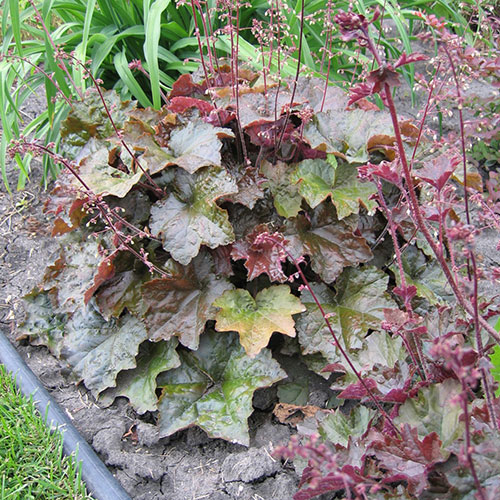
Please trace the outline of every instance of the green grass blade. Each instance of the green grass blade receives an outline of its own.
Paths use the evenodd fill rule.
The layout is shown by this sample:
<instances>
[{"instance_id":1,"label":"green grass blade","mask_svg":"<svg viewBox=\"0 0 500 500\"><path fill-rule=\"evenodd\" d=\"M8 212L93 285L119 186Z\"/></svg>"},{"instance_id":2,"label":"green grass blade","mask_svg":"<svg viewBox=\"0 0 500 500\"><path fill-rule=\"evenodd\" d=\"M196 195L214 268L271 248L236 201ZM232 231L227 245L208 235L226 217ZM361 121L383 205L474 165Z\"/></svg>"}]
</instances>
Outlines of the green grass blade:
<instances>
[{"instance_id":1,"label":"green grass blade","mask_svg":"<svg viewBox=\"0 0 500 500\"><path fill-rule=\"evenodd\" d=\"M23 52L22 45L21 28L19 6L19 0L9 0L9 10L14 39L15 41L17 53L22 56Z\"/></svg>"},{"instance_id":2,"label":"green grass blade","mask_svg":"<svg viewBox=\"0 0 500 500\"><path fill-rule=\"evenodd\" d=\"M154 109L160 109L161 103L159 73L158 56L158 50L161 28L161 17L164 10L168 7L170 0L156 0L149 10L146 23L146 32L144 48L145 59L148 65L149 71L153 103Z\"/></svg>"},{"instance_id":3,"label":"green grass blade","mask_svg":"<svg viewBox=\"0 0 500 500\"><path fill-rule=\"evenodd\" d=\"M126 57L125 50L116 54L114 58L114 65L117 72L124 83L130 92L139 102L144 107L153 106L150 100L144 92L142 88L136 80L128 66L128 62Z\"/></svg>"},{"instance_id":4,"label":"green grass blade","mask_svg":"<svg viewBox=\"0 0 500 500\"><path fill-rule=\"evenodd\" d=\"M82 35L82 39L81 43L77 46L76 51L76 57L85 64L87 57L87 47L89 36L90 29L93 16L95 8L96 0L88 0L87 7L83 29ZM84 90L85 88L85 81L83 77L83 71L80 67L76 67L74 72L74 76L76 84Z\"/></svg>"}]
</instances>

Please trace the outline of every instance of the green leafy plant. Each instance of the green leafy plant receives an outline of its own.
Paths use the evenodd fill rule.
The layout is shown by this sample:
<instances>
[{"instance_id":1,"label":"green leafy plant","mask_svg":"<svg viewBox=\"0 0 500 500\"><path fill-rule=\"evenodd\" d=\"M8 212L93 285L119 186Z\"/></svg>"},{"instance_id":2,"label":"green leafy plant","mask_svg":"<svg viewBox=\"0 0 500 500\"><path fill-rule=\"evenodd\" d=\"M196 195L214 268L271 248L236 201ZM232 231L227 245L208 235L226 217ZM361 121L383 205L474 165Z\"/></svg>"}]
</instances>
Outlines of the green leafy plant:
<instances>
[{"instance_id":1,"label":"green leafy plant","mask_svg":"<svg viewBox=\"0 0 500 500\"><path fill-rule=\"evenodd\" d=\"M483 196L481 183L467 170L467 139L461 108L459 112L460 135L445 145L426 136L424 125L435 99L441 105L450 94L461 100L460 78L483 76L499 79L498 68L491 60L471 61L459 38L435 15L418 14L441 45L421 121L413 123L398 118L392 90L401 83L399 69L427 59L421 54L401 54L397 60L386 60L375 42L381 11L377 8L369 18L352 10L334 16L342 40L356 42L374 57L374 68L347 93L318 79L300 76L300 64L290 79L241 64L236 40L232 40L229 65L219 64L209 45L202 57L202 76L182 75L174 84L162 109L140 108L103 89L89 71L95 86L84 98L96 106L75 105L63 123L61 148L71 160L37 141L22 139L12 144L11 154L45 154L64 167L45 206L54 219L53 233L61 237L63 247L45 273L39 287L26 297L27 316L19 332L66 361L74 380L84 382L99 402L110 405L116 396L126 396L139 413L155 411L161 437L197 425L211 436L246 445L249 441L247 423L254 391L284 380L287 375L273 356L294 353L307 368L328 380L335 410L318 407L281 456L307 458L296 500L305 500L329 491L356 498L417 498L437 487L451 498L476 497L486 500L488 491L499 492L500 482L491 476L491 464L498 464L499 400L495 398L487 357L500 337L488 320L499 314L495 299L480 297L479 278L497 279L500 271L481 268L473 241L483 227L500 226L495 206ZM304 402L309 389L294 381L277 392L284 401ZM297 60L302 59L305 6L302 2ZM238 31L238 6L229 8L230 25ZM376 95L388 110L382 111L372 103ZM60 59L74 63L74 57L58 52Z\"/></svg>"}]
</instances>

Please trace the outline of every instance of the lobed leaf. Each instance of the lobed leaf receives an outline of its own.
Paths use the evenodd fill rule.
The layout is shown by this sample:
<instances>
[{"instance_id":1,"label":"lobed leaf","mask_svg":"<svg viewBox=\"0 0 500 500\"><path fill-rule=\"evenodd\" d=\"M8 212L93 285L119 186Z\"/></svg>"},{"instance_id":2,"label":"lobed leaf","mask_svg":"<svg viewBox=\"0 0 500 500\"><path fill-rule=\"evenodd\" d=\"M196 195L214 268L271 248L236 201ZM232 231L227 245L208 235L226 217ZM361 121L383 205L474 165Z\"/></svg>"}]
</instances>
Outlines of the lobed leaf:
<instances>
[{"instance_id":1,"label":"lobed leaf","mask_svg":"<svg viewBox=\"0 0 500 500\"><path fill-rule=\"evenodd\" d=\"M220 197L237 192L237 186L223 167L206 167L192 175L182 170L177 170L175 182L178 194L170 194L164 199L159 201L152 206L151 213L151 230L152 234L161 238L165 250L170 253L175 260L185 266L198 254L201 244L214 248L234 242L233 229L229 221L227 211L217 206L216 201Z\"/></svg>"},{"instance_id":2,"label":"lobed leaf","mask_svg":"<svg viewBox=\"0 0 500 500\"><path fill-rule=\"evenodd\" d=\"M252 358L248 357L240 345L235 334L221 334L210 330L200 338L200 345L197 351L180 351L181 366L158 377L162 392L158 406L160 415L159 424L161 436L169 436L179 430L196 425L206 431L211 437L223 439L248 446L249 442L247 420L252 411L252 397L256 389L269 386L286 377L286 374L272 358L269 350L263 350Z\"/></svg>"},{"instance_id":3,"label":"lobed leaf","mask_svg":"<svg viewBox=\"0 0 500 500\"><path fill-rule=\"evenodd\" d=\"M102 148L90 155L83 158L79 164L78 173L80 177L94 194L104 196L115 196L119 198L125 197L129 192L140 180L143 174L141 170L136 171L132 168L127 172L114 167L111 163L114 157L114 152L110 152L107 148ZM80 188L83 186L75 178L74 185Z\"/></svg>"},{"instance_id":4,"label":"lobed leaf","mask_svg":"<svg viewBox=\"0 0 500 500\"><path fill-rule=\"evenodd\" d=\"M206 322L215 318L216 310L213 305L214 301L226 291L234 288L227 279L221 278L214 273L212 260L206 252L199 255L193 260L188 268L183 269L177 264L177 271L172 278L161 278L150 280L142 285L142 299L145 305L143 315L151 340L168 340L175 336L185 346L195 351L198 347L200 334L204 331Z\"/></svg>"},{"instance_id":5,"label":"lobed leaf","mask_svg":"<svg viewBox=\"0 0 500 500\"><path fill-rule=\"evenodd\" d=\"M65 335L61 352L61 357L67 361L71 368L73 377L78 381L83 380L86 386L96 398L103 390L116 386L116 378L119 372L136 366L135 358L138 352L139 346L147 337L146 328L140 320L130 315L121 316L118 320L105 321L96 310L94 304L90 303L87 307L77 310L66 324Z\"/></svg>"},{"instance_id":6,"label":"lobed leaf","mask_svg":"<svg viewBox=\"0 0 500 500\"><path fill-rule=\"evenodd\" d=\"M273 332L279 332L294 338L296 334L292 315L305 311L305 307L301 303L299 299L292 295L287 285L276 285L260 291L254 299L247 290L241 289L227 291L214 302L214 306L219 307L220 311L216 314L216 323L215 328L219 331L235 331L239 333L241 344L250 357L255 357L268 343Z\"/></svg>"},{"instance_id":7,"label":"lobed leaf","mask_svg":"<svg viewBox=\"0 0 500 500\"><path fill-rule=\"evenodd\" d=\"M459 381L452 379L446 379L442 383L423 388L421 389L416 397L409 399L399 408L399 415L395 420L395 424L406 423L412 425L418 430L420 436L424 436L432 432L436 432L442 442L443 449L445 449L463 433L463 422L459 422L462 411L460 406L457 402L457 397L461 392L461 387Z\"/></svg>"},{"instance_id":8,"label":"lobed leaf","mask_svg":"<svg viewBox=\"0 0 500 500\"><path fill-rule=\"evenodd\" d=\"M58 310L62 312L72 313L87 304L99 286L114 275L113 254L106 256L106 250L96 239L90 239L84 242L80 241L76 238L66 237L65 244L61 249L55 262L47 267L42 284L43 289L52 291Z\"/></svg>"},{"instance_id":9,"label":"lobed leaf","mask_svg":"<svg viewBox=\"0 0 500 500\"><path fill-rule=\"evenodd\" d=\"M304 126L303 139L308 142L312 148L337 155L345 159L349 162L356 162L363 163L369 160L370 140L374 139L379 144L382 139L386 142L394 142L394 132L390 116L379 111L366 111L359 109L347 110L336 108L323 112L319 112Z\"/></svg>"},{"instance_id":10,"label":"lobed leaf","mask_svg":"<svg viewBox=\"0 0 500 500\"><path fill-rule=\"evenodd\" d=\"M299 191L311 208L315 208L329 196L336 208L338 218L342 219L348 216L359 212L359 204L363 205L369 211L374 211L378 203L370 198L376 193L376 188L372 183L358 181L357 176L357 168L343 162L338 165L334 155L329 155L328 161L319 159L302 161L290 176L292 182L299 183L298 187Z\"/></svg>"},{"instance_id":11,"label":"lobed leaf","mask_svg":"<svg viewBox=\"0 0 500 500\"><path fill-rule=\"evenodd\" d=\"M377 329L384 318L383 309L390 307L394 307L394 303L389 299L386 290L389 277L372 266L361 269L347 268L336 282L337 293L333 293L324 283L312 287L326 314L331 315L329 322L337 337L349 354L362 349L366 342L365 337L370 329ZM324 319L312 297L309 291L303 290L301 300L308 311L297 319L297 328L299 341L303 354L309 354L320 353L330 363L340 363L345 366L345 361L335 345L331 334L325 323ZM378 362L378 360L369 360L369 363Z\"/></svg>"},{"instance_id":12,"label":"lobed leaf","mask_svg":"<svg viewBox=\"0 0 500 500\"><path fill-rule=\"evenodd\" d=\"M287 247L295 259L306 255L310 256L312 269L327 283L333 282L340 274L345 267L369 261L373 256L364 238L354 235L351 227L346 222L337 220L334 207L327 204L322 204L314 210L311 218L301 215L286 225L285 236L289 243Z\"/></svg>"},{"instance_id":13,"label":"lobed leaf","mask_svg":"<svg viewBox=\"0 0 500 500\"><path fill-rule=\"evenodd\" d=\"M74 103L67 118L62 124L60 133L62 140L60 153L72 159L76 157L80 150L91 138L102 139L106 139L114 134L114 129L105 110L99 94L95 89L91 88L86 92L84 100ZM128 117L129 112L135 109L136 103L129 101L122 101L121 97L113 90L103 91L104 100L118 129L122 128L124 123Z\"/></svg>"},{"instance_id":14,"label":"lobed leaf","mask_svg":"<svg viewBox=\"0 0 500 500\"><path fill-rule=\"evenodd\" d=\"M123 371L119 373L116 381L116 387L108 389L99 395L99 401L106 406L111 405L116 397L123 396L128 398L131 404L137 413L142 414L148 411L156 411L157 407L158 399L156 395L157 384L156 379L159 374L178 367L180 364L180 359L176 351L177 343L177 339L173 339L168 342L161 341L156 343L149 342L145 342L141 345L139 353L136 360L137 366L132 369Z\"/></svg>"},{"instance_id":15,"label":"lobed leaf","mask_svg":"<svg viewBox=\"0 0 500 500\"><path fill-rule=\"evenodd\" d=\"M266 161L264 161L261 167L261 173L267 178L267 182L263 186L269 188L273 197L274 205L279 215L286 218L296 217L301 209L301 198L297 186L291 181L290 177L292 170L290 166L283 162L279 161L274 165Z\"/></svg>"},{"instance_id":16,"label":"lobed leaf","mask_svg":"<svg viewBox=\"0 0 500 500\"><path fill-rule=\"evenodd\" d=\"M282 263L286 261L286 254L283 249L286 243L283 237L280 233L275 233L271 239L266 225L259 225L243 240L239 240L232 245L231 256L234 260L245 259L245 267L248 272L247 280L250 281L262 274L267 274L271 281L285 282L287 278L282 269ZM267 239L262 237L267 235Z\"/></svg>"}]
</instances>

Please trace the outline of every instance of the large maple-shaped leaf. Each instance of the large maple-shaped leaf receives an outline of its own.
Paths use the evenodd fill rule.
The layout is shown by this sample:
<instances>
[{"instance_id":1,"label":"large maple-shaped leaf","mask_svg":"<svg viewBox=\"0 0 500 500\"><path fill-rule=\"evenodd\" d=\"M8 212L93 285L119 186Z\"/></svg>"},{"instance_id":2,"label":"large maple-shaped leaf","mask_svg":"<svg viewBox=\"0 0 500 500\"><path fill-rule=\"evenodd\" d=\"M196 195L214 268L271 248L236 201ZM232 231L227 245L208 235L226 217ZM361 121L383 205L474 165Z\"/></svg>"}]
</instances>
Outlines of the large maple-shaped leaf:
<instances>
[{"instance_id":1,"label":"large maple-shaped leaf","mask_svg":"<svg viewBox=\"0 0 500 500\"><path fill-rule=\"evenodd\" d=\"M95 397L107 388L115 386L118 373L136 366L135 358L138 352L139 346L147 337L145 325L138 319L130 315L123 316L117 320L106 322L96 310L92 301L86 308L82 308L75 312L66 325L65 334L61 355L72 368L72 375L78 381L82 380Z\"/></svg>"},{"instance_id":2,"label":"large maple-shaped leaf","mask_svg":"<svg viewBox=\"0 0 500 500\"><path fill-rule=\"evenodd\" d=\"M164 249L170 253L174 259L185 266L198 254L201 244L214 248L234 242L234 234L233 229L229 221L227 211L217 206L216 201L220 197L237 192L236 184L222 167L206 167L191 175L181 169L176 172L176 180L177 194L169 194L166 199L161 200L154 204L151 210L151 232L162 239Z\"/></svg>"},{"instance_id":3,"label":"large maple-shaped leaf","mask_svg":"<svg viewBox=\"0 0 500 500\"><path fill-rule=\"evenodd\" d=\"M368 261L372 258L372 254L364 238L354 235L351 227L346 223L336 218L335 209L331 204L323 203L315 209L311 218L301 215L287 224L285 236L289 243L287 247L295 258L306 255L310 256L312 269L320 275L325 282L330 283L336 279L345 267Z\"/></svg>"},{"instance_id":4,"label":"large maple-shaped leaf","mask_svg":"<svg viewBox=\"0 0 500 500\"><path fill-rule=\"evenodd\" d=\"M294 182L299 183L299 192L313 209L329 196L336 208L338 218L342 219L354 213L358 214L360 203L369 210L374 210L377 205L375 201L370 199L376 192L376 188L371 182L362 182L358 180L356 168L342 161L339 165L334 155L329 155L328 161L319 159L302 161L289 178Z\"/></svg>"},{"instance_id":5,"label":"large maple-shaped leaf","mask_svg":"<svg viewBox=\"0 0 500 500\"><path fill-rule=\"evenodd\" d=\"M200 335L204 330L206 321L215 318L216 310L212 303L225 292L233 287L227 279L218 277L214 272L212 261L208 253L202 253L196 257L188 268L183 268L177 264L177 271L172 278L162 278L149 281L142 286L142 297L145 304L144 318L149 332L149 338L156 341L161 339L168 340L174 336L178 337L183 345L193 350L197 349Z\"/></svg>"},{"instance_id":6,"label":"large maple-shaped leaf","mask_svg":"<svg viewBox=\"0 0 500 500\"><path fill-rule=\"evenodd\" d=\"M291 181L290 176L292 172L292 168L284 162L279 161L274 165L266 161L264 161L261 167L261 172L268 181L262 186L269 188L273 197L275 207L278 214L286 218L296 217L301 208L302 199L298 191L298 187Z\"/></svg>"},{"instance_id":7,"label":"large maple-shaped leaf","mask_svg":"<svg viewBox=\"0 0 500 500\"><path fill-rule=\"evenodd\" d=\"M178 343L176 338L168 342L161 341L157 343L145 342L141 345L139 353L137 357L137 367L133 369L123 371L119 373L116 382L116 387L108 389L99 395L99 401L103 404L107 406L111 405L115 398L119 396L127 397L137 413L142 414L148 411L156 411L158 399L156 395L157 384L156 381L158 375L163 372L176 368L180 365L180 360L177 354L176 349Z\"/></svg>"},{"instance_id":8,"label":"large maple-shaped leaf","mask_svg":"<svg viewBox=\"0 0 500 500\"><path fill-rule=\"evenodd\" d=\"M80 149L92 138L101 139L107 138L114 134L114 129L104 108L99 94L95 89L91 88L87 92L84 100L73 103L67 118L62 124L61 129L62 146L61 153L71 159L75 158ZM120 129L127 118L129 113L135 109L136 102L127 101L123 101L114 90L102 91L104 99L116 125Z\"/></svg>"},{"instance_id":9,"label":"large maple-shaped leaf","mask_svg":"<svg viewBox=\"0 0 500 500\"><path fill-rule=\"evenodd\" d=\"M424 298L434 305L448 303L453 300L454 296L441 268L435 259L428 260L423 253L416 247L412 245L406 248L402 255L403 268L407 286L416 286L418 296ZM395 275L398 286L401 286L400 274L397 265L393 264L391 268Z\"/></svg>"},{"instance_id":10,"label":"large maple-shaped leaf","mask_svg":"<svg viewBox=\"0 0 500 500\"><path fill-rule=\"evenodd\" d=\"M18 340L28 337L33 345L46 345L57 358L60 354L64 333L64 329L67 319L65 314L56 313L53 306L48 293L35 289L23 297L23 305L25 312L25 317L18 327Z\"/></svg>"},{"instance_id":11,"label":"large maple-shaped leaf","mask_svg":"<svg viewBox=\"0 0 500 500\"><path fill-rule=\"evenodd\" d=\"M307 159L300 162L289 178L291 181L298 184L299 193L307 202L311 208L314 208L331 195L335 182L335 166L325 160L319 159Z\"/></svg>"},{"instance_id":12,"label":"large maple-shaped leaf","mask_svg":"<svg viewBox=\"0 0 500 500\"><path fill-rule=\"evenodd\" d=\"M235 136L230 129L217 127L205 122L199 117L192 117L187 123L173 129L170 136L168 152L172 157L172 162L190 173L194 173L199 169L206 166L221 166L221 159L220 150L222 146L221 138L231 138Z\"/></svg>"},{"instance_id":13,"label":"large maple-shaped leaf","mask_svg":"<svg viewBox=\"0 0 500 500\"><path fill-rule=\"evenodd\" d=\"M286 259L286 254L284 250L285 241L282 235L278 233L274 234L271 239L267 226L263 225L259 225L243 240L239 240L232 245L231 256L234 260L245 259L245 266L248 272L248 282L264 273L268 275L271 281L285 282L287 278L282 269L282 264Z\"/></svg>"},{"instance_id":14,"label":"large maple-shaped leaf","mask_svg":"<svg viewBox=\"0 0 500 500\"><path fill-rule=\"evenodd\" d=\"M331 194L332 201L336 208L338 218L343 219L349 215L359 213L359 206L361 205L371 212L377 207L376 201L371 198L377 191L375 186L370 182L362 182L357 177L357 168L344 162L340 162L335 170L336 174L334 189Z\"/></svg>"},{"instance_id":15,"label":"large maple-shaped leaf","mask_svg":"<svg viewBox=\"0 0 500 500\"><path fill-rule=\"evenodd\" d=\"M107 148L102 148L90 155L83 158L79 165L78 172L80 177L94 194L99 195L106 196L110 195L122 198L138 183L142 176L142 170L125 172L110 165L111 157L114 154L109 152ZM74 182L77 187L81 187L76 179ZM128 156L128 153L123 154Z\"/></svg>"},{"instance_id":16,"label":"large maple-shaped leaf","mask_svg":"<svg viewBox=\"0 0 500 500\"><path fill-rule=\"evenodd\" d=\"M68 234L64 241L64 246L60 251L59 256L53 264L48 266L41 286L46 290L52 290L60 311L71 313L88 302L94 293L101 284L112 277L114 273L113 257L107 257L104 253L99 241L91 238L84 243Z\"/></svg>"},{"instance_id":17,"label":"large maple-shaped leaf","mask_svg":"<svg viewBox=\"0 0 500 500\"><path fill-rule=\"evenodd\" d=\"M208 331L201 337L199 349L194 352L182 351L180 355L182 362L180 367L159 376L159 385L162 389L159 405L159 424L161 436L168 436L179 430L196 425L206 431L211 437L221 438L248 446L249 442L247 420L252 411L252 397L256 389L269 386L286 377L286 374L272 358L269 350L263 350L253 358L248 357L238 341L236 334Z\"/></svg>"},{"instance_id":18,"label":"large maple-shaped leaf","mask_svg":"<svg viewBox=\"0 0 500 500\"><path fill-rule=\"evenodd\" d=\"M457 402L457 397L461 392L461 387L459 382L453 379L446 379L444 382L421 389L416 397L407 400L399 409L399 415L395 420L395 424L407 423L417 428L420 436L424 436L432 432L436 432L441 440L445 449L456 439L463 434L463 424L459 420L462 411L460 406Z\"/></svg>"},{"instance_id":19,"label":"large maple-shaped leaf","mask_svg":"<svg viewBox=\"0 0 500 500\"><path fill-rule=\"evenodd\" d=\"M331 109L325 112L318 112L304 127L303 138L315 149L319 149L328 153L335 153L350 162L366 162L369 158L368 152L371 144L370 140L376 144L380 143L382 138L386 139L386 143L393 140L394 132L391 119L388 114L376 111L366 111L359 109L350 110L340 109Z\"/></svg>"},{"instance_id":20,"label":"large maple-shaped leaf","mask_svg":"<svg viewBox=\"0 0 500 500\"><path fill-rule=\"evenodd\" d=\"M247 290L240 289L228 291L215 301L214 306L221 308L216 317L216 330L221 331L235 331L239 333L241 343L249 356L254 357L266 346L273 332L279 332L291 337L295 337L295 323L292 316L305 310L299 299L290 293L290 288L286 285L278 285L270 287L259 292L254 299Z\"/></svg>"},{"instance_id":21,"label":"large maple-shaped leaf","mask_svg":"<svg viewBox=\"0 0 500 500\"><path fill-rule=\"evenodd\" d=\"M383 465L383 468L391 474L403 475L408 483L408 491L413 494L420 495L427 485L427 473L435 463L442 460L441 449L441 442L437 434L433 432L420 439L417 430L406 424L400 427L401 437L395 437L373 431L370 437L372 441L370 447Z\"/></svg>"},{"instance_id":22,"label":"large maple-shaped leaf","mask_svg":"<svg viewBox=\"0 0 500 500\"><path fill-rule=\"evenodd\" d=\"M384 318L383 309L396 306L386 293L388 276L374 267L360 269L347 268L336 282L336 295L325 284L315 285L313 289L325 312L332 315L329 321L339 341L348 352L352 352L362 349L366 342L365 337L370 329L377 329ZM304 354L320 353L331 363L342 363L345 367L345 362L337 348L321 314L309 291L303 290L301 300L307 309L306 313L300 316L297 322L297 329L300 343ZM369 363L373 364L375 359L371 359Z\"/></svg>"}]
</instances>

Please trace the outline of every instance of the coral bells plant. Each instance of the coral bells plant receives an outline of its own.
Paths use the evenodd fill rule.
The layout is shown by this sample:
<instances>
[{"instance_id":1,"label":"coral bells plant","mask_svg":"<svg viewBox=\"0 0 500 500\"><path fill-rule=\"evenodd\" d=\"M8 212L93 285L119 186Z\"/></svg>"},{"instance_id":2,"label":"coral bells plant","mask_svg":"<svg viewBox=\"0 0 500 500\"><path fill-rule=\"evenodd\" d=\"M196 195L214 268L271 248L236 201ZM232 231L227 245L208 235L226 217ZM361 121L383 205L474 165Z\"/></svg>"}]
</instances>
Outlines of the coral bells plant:
<instances>
[{"instance_id":1,"label":"coral bells plant","mask_svg":"<svg viewBox=\"0 0 500 500\"><path fill-rule=\"evenodd\" d=\"M212 436L248 446L253 392L280 383L275 418L298 427L296 437L276 453L293 461L302 477L295 500L306 500L326 492L344 498L499 498L499 403L488 357L500 338L492 324L499 308L482 284L499 276L498 270L483 269L475 244L483 229L498 221L494 184L484 196L481 177L468 169L468 126L462 113L464 80L491 66L484 61L478 63L439 19L422 16L440 46L434 73L426 85L427 99L420 119L412 122L398 115L393 94L400 81L400 69L426 59L422 54L402 54L394 61L385 60L378 48L373 23L383 14L376 9L370 16L340 11L333 18L343 40L355 40L374 57L373 67L365 69L365 80L345 91L308 76L274 77L269 63L259 73L242 64L235 40L228 65L218 60L207 39L207 56L202 56L200 76L182 75L173 85L161 109L141 108L94 83L81 102L75 102L61 129L61 153L23 138L11 147L12 153L47 154L64 167L44 207L54 220L53 234L61 239L61 247L37 288L26 297L26 317L19 334L47 347L68 364L74 381L82 381L103 406L125 396L138 414L152 413L163 437L196 425ZM325 407L311 407L307 381L294 382L300 391L287 391L286 356L329 382L331 398ZM459 105L459 133L446 142L434 137L426 123L453 93ZM229 24L238 29L238 8L228 7ZM301 33L295 50L301 60ZM377 95L385 110L373 105ZM297 412L308 418L288 419Z\"/></svg>"}]
</instances>

